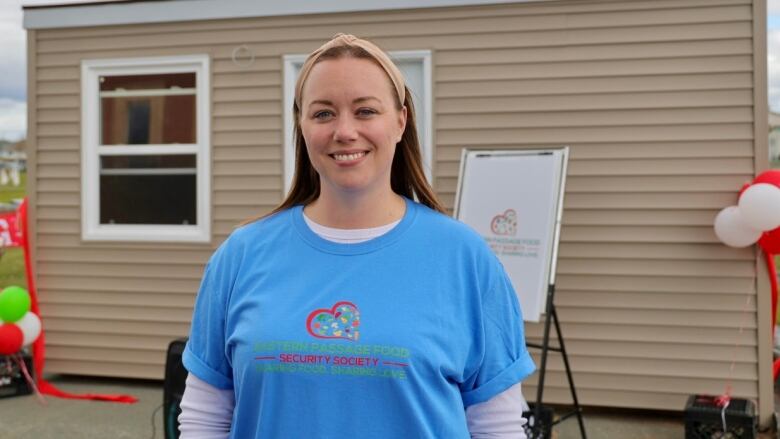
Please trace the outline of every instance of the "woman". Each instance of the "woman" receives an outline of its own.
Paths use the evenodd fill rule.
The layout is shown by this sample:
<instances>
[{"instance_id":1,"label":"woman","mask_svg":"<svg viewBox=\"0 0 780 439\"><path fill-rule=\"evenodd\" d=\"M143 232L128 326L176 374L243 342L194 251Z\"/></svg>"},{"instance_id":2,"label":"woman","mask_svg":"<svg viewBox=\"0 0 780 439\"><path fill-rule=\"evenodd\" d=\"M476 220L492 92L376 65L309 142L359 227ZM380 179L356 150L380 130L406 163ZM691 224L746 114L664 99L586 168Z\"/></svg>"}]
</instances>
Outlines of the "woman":
<instances>
[{"instance_id":1,"label":"woman","mask_svg":"<svg viewBox=\"0 0 780 439\"><path fill-rule=\"evenodd\" d=\"M183 359L189 374L180 417L182 437L283 438L412 438L523 437L520 381L535 370L526 349L518 301L501 264L475 232L447 216L424 178L412 102L400 72L384 52L368 41L340 34L309 56L297 81L295 101L296 170L292 189L284 202L269 215L247 223L232 233L209 260L196 303L191 334Z\"/></svg>"}]
</instances>

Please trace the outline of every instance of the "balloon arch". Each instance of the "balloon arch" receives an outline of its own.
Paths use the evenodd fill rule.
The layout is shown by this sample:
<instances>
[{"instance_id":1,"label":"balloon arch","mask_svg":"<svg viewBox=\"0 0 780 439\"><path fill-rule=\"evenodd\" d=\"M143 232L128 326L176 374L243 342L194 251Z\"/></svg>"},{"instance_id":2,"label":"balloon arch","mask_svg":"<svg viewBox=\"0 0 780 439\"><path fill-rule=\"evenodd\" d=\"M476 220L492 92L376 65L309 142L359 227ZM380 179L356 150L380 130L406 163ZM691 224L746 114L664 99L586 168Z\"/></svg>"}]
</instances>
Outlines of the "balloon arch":
<instances>
[{"instance_id":1,"label":"balloon arch","mask_svg":"<svg viewBox=\"0 0 780 439\"><path fill-rule=\"evenodd\" d=\"M780 170L770 170L760 174L750 183L744 185L740 191L737 205L724 208L715 218L714 227L717 237L725 244L732 247L741 248L750 246L757 243L763 251L770 276L772 305L772 324L773 330L777 317L778 279L775 265L774 256L780 254ZM773 363L773 376L776 381L780 373L780 358Z\"/></svg>"}]
</instances>

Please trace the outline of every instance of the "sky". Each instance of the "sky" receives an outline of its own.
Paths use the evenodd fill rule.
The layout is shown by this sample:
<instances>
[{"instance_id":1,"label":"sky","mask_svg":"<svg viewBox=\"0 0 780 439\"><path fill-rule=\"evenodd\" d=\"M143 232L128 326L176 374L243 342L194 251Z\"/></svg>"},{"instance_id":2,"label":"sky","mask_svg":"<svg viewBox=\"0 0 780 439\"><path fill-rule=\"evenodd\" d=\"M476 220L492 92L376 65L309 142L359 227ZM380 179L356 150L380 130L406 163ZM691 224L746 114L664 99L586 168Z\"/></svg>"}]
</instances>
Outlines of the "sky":
<instances>
[{"instance_id":1,"label":"sky","mask_svg":"<svg viewBox=\"0 0 780 439\"><path fill-rule=\"evenodd\" d=\"M7 140L16 141L24 138L26 130L26 33L22 26L22 6L27 6L51 4L82 3L95 0L0 0L0 45L0 99L0 140Z\"/></svg>"},{"instance_id":2,"label":"sky","mask_svg":"<svg viewBox=\"0 0 780 439\"><path fill-rule=\"evenodd\" d=\"M780 112L780 0L768 0L768 9L767 54L768 76L768 90L770 110L776 112Z\"/></svg>"},{"instance_id":3,"label":"sky","mask_svg":"<svg viewBox=\"0 0 780 439\"><path fill-rule=\"evenodd\" d=\"M16 141L25 137L26 127L26 34L22 26L22 6L40 5L44 4L83 3L95 0L0 0L0 60L0 131L0 140ZM770 107L773 111L780 112L780 0L768 0L767 46L768 52L768 95Z\"/></svg>"}]
</instances>

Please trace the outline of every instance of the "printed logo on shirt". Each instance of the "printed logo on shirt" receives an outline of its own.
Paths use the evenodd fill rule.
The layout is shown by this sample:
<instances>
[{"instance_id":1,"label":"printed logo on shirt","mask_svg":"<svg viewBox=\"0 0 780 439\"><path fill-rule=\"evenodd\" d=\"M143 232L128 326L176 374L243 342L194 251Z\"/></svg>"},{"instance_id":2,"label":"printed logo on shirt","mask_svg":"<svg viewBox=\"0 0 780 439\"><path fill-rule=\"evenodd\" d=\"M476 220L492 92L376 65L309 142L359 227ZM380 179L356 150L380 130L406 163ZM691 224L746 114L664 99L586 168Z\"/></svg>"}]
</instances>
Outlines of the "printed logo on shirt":
<instances>
[{"instance_id":1,"label":"printed logo on shirt","mask_svg":"<svg viewBox=\"0 0 780 439\"><path fill-rule=\"evenodd\" d=\"M410 350L404 347L373 344L358 344L360 323L360 313L356 304L348 301L339 301L329 308L316 309L308 314L305 321L307 332L312 336L319 339L333 339L319 342L281 341L263 341L254 343L254 358L257 363L255 370L262 373L301 373L325 375L344 375L407 380L406 370L410 363ZM344 344L341 340L356 342Z\"/></svg>"},{"instance_id":2,"label":"printed logo on shirt","mask_svg":"<svg viewBox=\"0 0 780 439\"><path fill-rule=\"evenodd\" d=\"M517 232L517 214L515 210L511 209L507 209L504 213L494 216L491 222L491 230L494 234L499 235L514 236Z\"/></svg>"},{"instance_id":3,"label":"printed logo on shirt","mask_svg":"<svg viewBox=\"0 0 780 439\"><path fill-rule=\"evenodd\" d=\"M336 302L330 309L316 309L309 314L306 321L306 328L309 334L317 338L330 339L344 339L352 341L357 341L359 337L360 314L356 305L347 301Z\"/></svg>"}]
</instances>

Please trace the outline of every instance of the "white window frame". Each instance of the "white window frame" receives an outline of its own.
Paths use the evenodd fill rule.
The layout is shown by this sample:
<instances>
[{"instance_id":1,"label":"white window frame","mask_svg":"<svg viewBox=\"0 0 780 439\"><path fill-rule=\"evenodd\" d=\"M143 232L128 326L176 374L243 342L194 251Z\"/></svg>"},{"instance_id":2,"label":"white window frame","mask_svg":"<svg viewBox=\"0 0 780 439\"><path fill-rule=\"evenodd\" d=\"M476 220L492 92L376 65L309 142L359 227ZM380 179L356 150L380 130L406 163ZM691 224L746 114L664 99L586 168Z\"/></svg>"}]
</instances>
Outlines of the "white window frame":
<instances>
[{"instance_id":1,"label":"white window frame","mask_svg":"<svg viewBox=\"0 0 780 439\"><path fill-rule=\"evenodd\" d=\"M182 56L84 60L81 64L82 122L81 126L82 146L82 240L87 241L187 242L200 243L211 242L210 121L210 61L207 54ZM100 100L99 77L106 75L165 74L172 73L196 73L196 144L100 145ZM110 155L162 155L167 154L196 154L196 225L100 224L100 157Z\"/></svg>"},{"instance_id":2,"label":"white window frame","mask_svg":"<svg viewBox=\"0 0 780 439\"><path fill-rule=\"evenodd\" d=\"M425 134L420 139L424 172L428 181L432 184L433 172L433 135L432 116L433 112L432 89L432 55L430 50L415 50L413 51L393 51L387 53L392 59L401 61L414 60L421 60L423 67L423 93L426 106L421 108L420 102L415 102L415 110L422 113L422 120L426 127ZM283 55L284 75L284 105L283 109L284 137L284 149L283 153L284 161L284 195L289 192L294 173L295 161L295 142L293 136L293 118L292 111L297 77L296 73L301 67L308 55L302 54Z\"/></svg>"}]
</instances>

